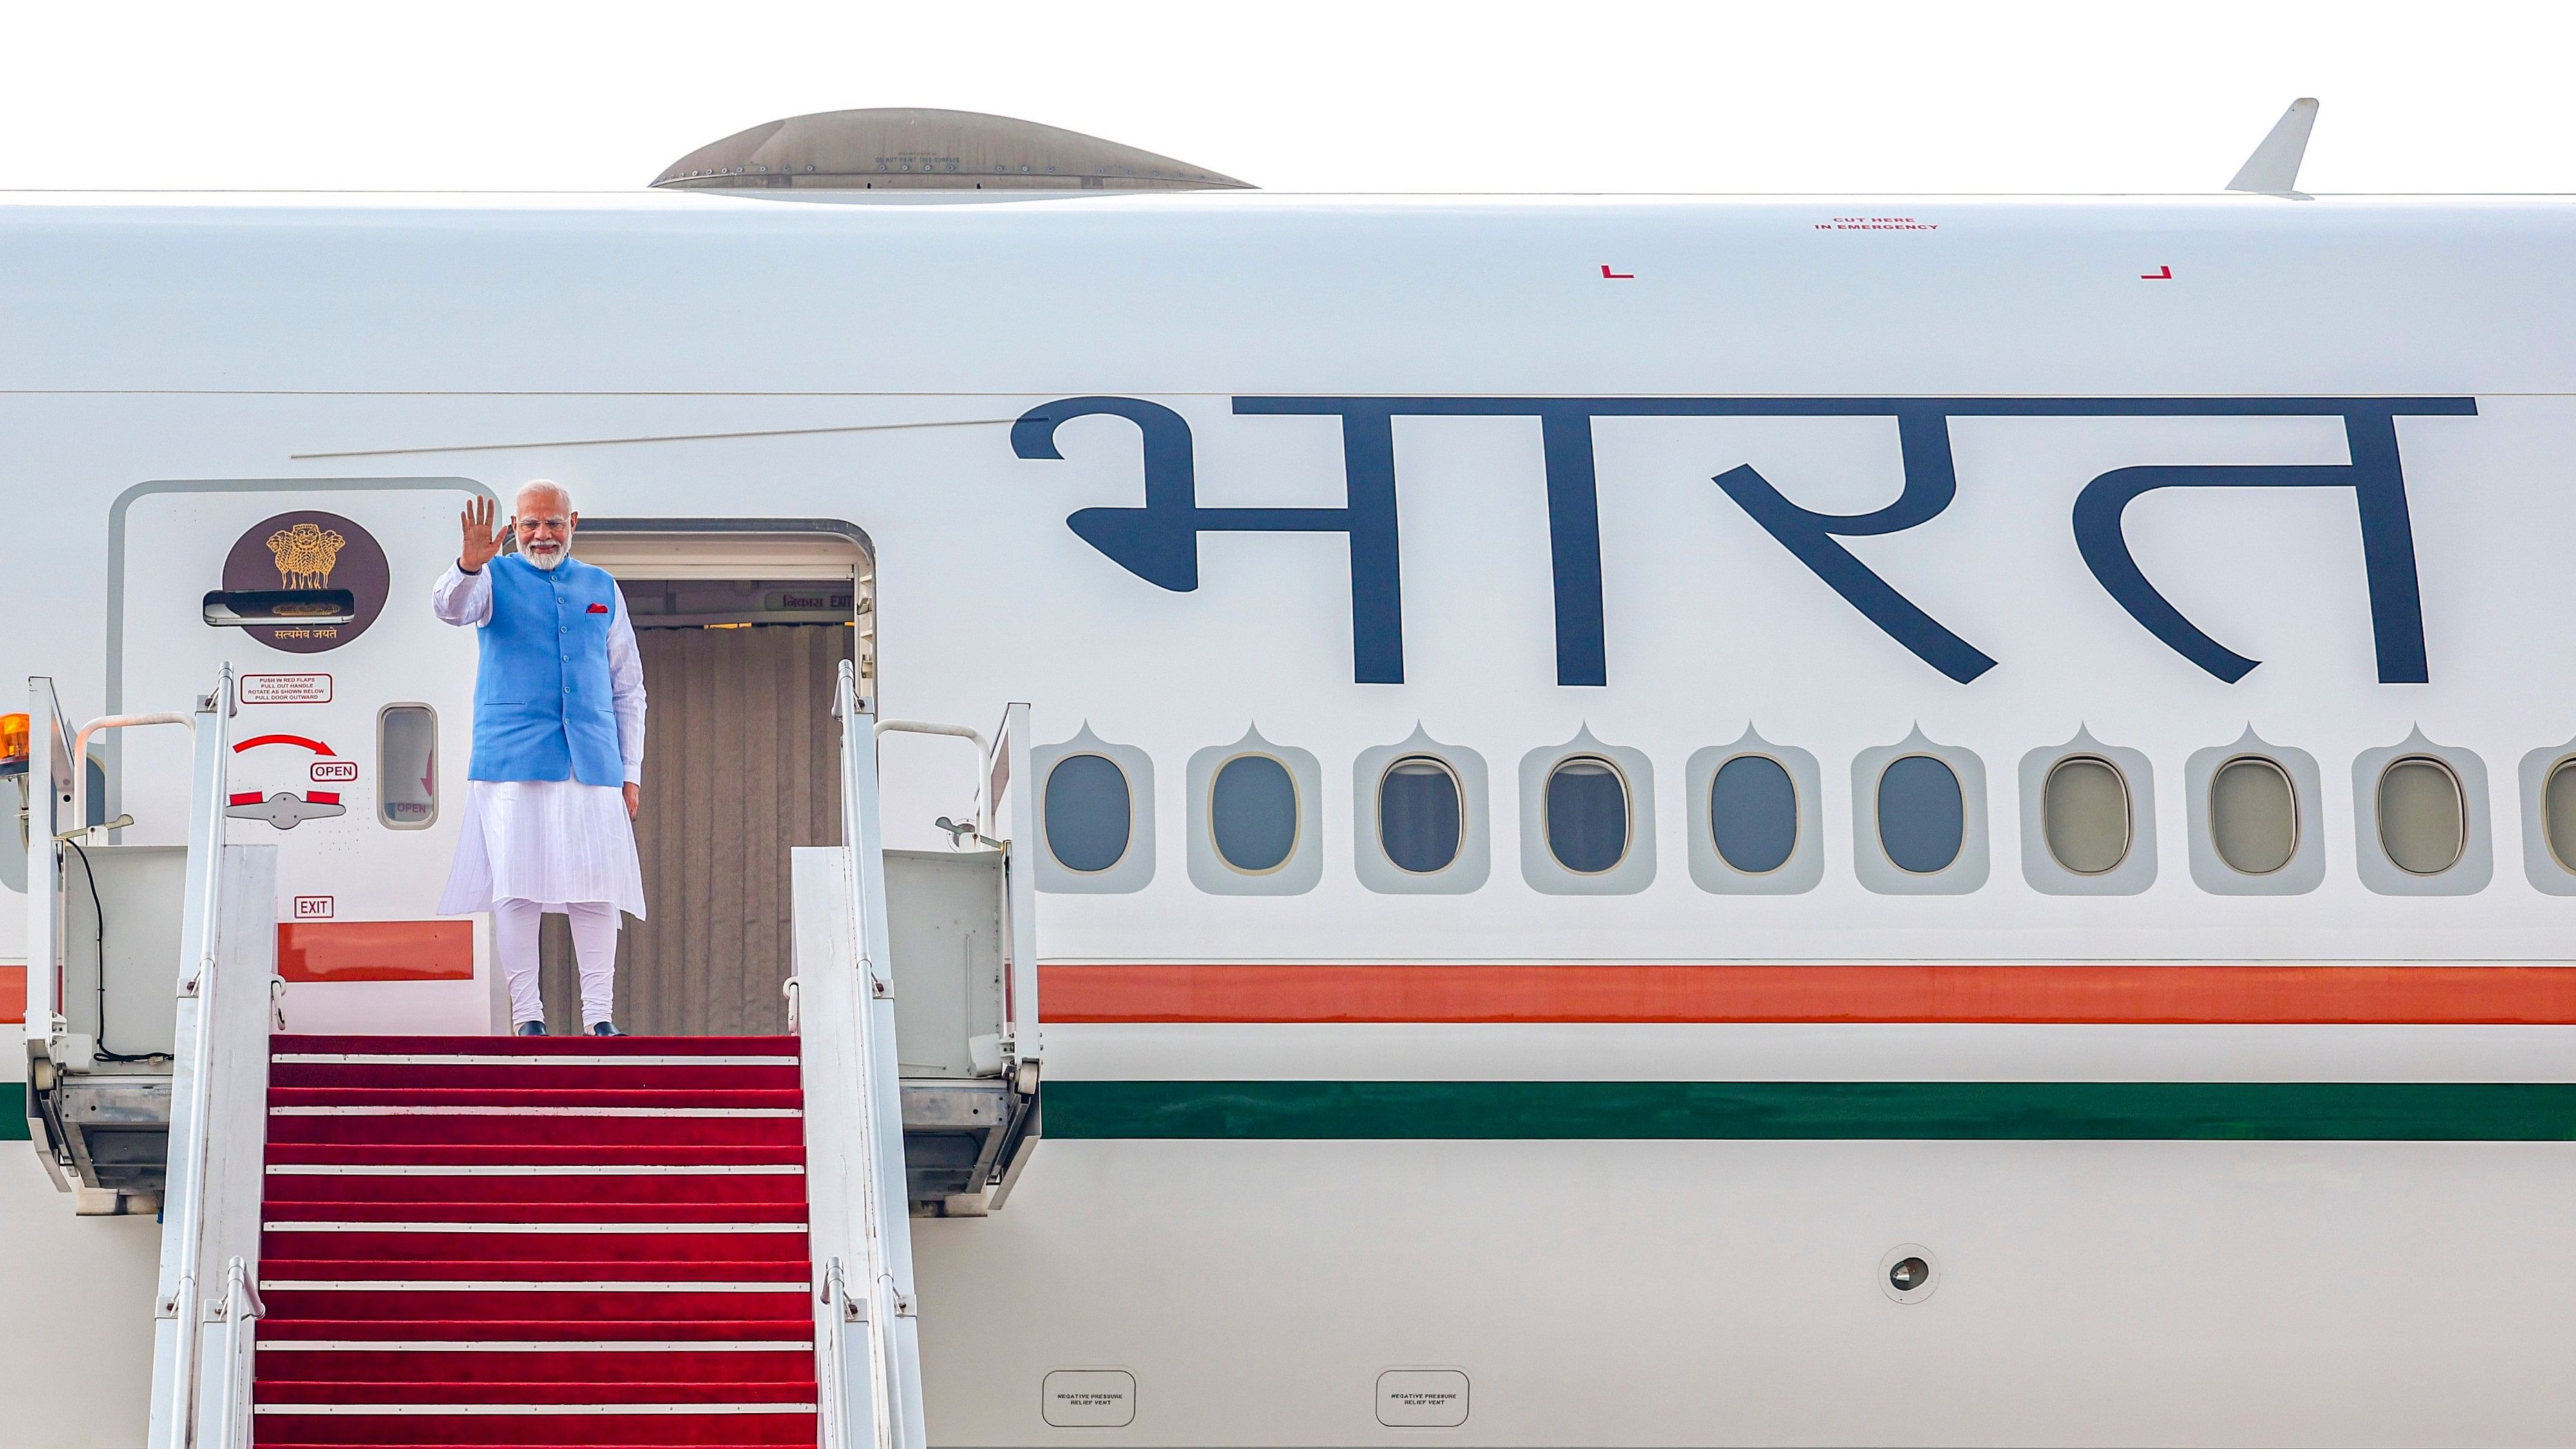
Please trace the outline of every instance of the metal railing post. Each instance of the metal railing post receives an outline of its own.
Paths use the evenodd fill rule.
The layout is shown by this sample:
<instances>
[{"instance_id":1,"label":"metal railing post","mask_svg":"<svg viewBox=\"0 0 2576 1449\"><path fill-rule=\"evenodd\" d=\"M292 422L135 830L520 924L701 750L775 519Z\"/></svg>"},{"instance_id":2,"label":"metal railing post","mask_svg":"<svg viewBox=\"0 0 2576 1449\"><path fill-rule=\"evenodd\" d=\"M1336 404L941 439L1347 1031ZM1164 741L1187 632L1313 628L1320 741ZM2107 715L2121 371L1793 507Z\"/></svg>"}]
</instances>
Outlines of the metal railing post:
<instances>
[{"instance_id":1,"label":"metal railing post","mask_svg":"<svg viewBox=\"0 0 2576 1449\"><path fill-rule=\"evenodd\" d=\"M202 1449L224 1449L249 1444L252 1420L249 1384L257 1321L267 1313L252 1279L252 1271L244 1258L235 1254L227 1261L224 1292L208 1317L225 1325L224 1349L218 1360L222 1374L212 1408L212 1433L201 1432L197 1439Z\"/></svg>"},{"instance_id":2,"label":"metal railing post","mask_svg":"<svg viewBox=\"0 0 2576 1449\"><path fill-rule=\"evenodd\" d=\"M195 747L188 859L188 899L178 971L179 1022L174 1044L167 1180L164 1198L164 1261L156 1317L172 1325L155 1339L167 1356L167 1374L155 1373L159 1395L151 1410L150 1449L185 1449L200 1442L195 1412L201 1374L204 1314L201 1287L209 1126L209 1095L214 995L221 988L213 967L220 937L220 909L234 677L230 664L223 667L216 692L201 699L195 719ZM217 1425L211 1449L229 1449L230 1431Z\"/></svg>"},{"instance_id":3,"label":"metal railing post","mask_svg":"<svg viewBox=\"0 0 2576 1449\"><path fill-rule=\"evenodd\" d=\"M909 1196L905 1174L893 983L880 826L875 728L858 707L855 668L844 660L836 687L835 711L842 725L842 810L859 968L859 1060L863 1071L861 1120L866 1164L867 1303L878 1449L922 1449L926 1446L909 1232Z\"/></svg>"},{"instance_id":4,"label":"metal railing post","mask_svg":"<svg viewBox=\"0 0 2576 1449\"><path fill-rule=\"evenodd\" d=\"M1003 1027L1014 1065L1013 1078L1031 1077L1017 1088L1024 1092L1035 1089L1034 1072L1042 1054L1033 856L1038 847L1036 820L1038 786L1033 777L1030 705L1012 702L1006 709L985 779L1005 781L1002 790L989 791L991 820L986 832L1005 838L1005 938L1008 947L1009 1007Z\"/></svg>"},{"instance_id":5,"label":"metal railing post","mask_svg":"<svg viewBox=\"0 0 2576 1449\"><path fill-rule=\"evenodd\" d=\"M66 1031L57 979L61 968L59 846L56 840L65 764L57 698L51 678L36 676L29 678L30 752L26 779L28 818L26 843L28 910L26 1001L24 1015L30 1056ZM31 1092L28 1101L33 1112L35 1099Z\"/></svg>"}]
</instances>

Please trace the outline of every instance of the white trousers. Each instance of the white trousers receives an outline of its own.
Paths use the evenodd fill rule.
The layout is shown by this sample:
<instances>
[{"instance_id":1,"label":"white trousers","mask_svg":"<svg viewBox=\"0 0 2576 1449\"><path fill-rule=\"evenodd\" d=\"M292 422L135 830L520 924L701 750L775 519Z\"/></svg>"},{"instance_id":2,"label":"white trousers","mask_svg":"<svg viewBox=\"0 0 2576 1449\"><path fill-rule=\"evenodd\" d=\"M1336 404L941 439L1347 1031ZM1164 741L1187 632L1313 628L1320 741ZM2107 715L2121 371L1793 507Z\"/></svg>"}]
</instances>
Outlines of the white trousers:
<instances>
[{"instance_id":1,"label":"white trousers","mask_svg":"<svg viewBox=\"0 0 2576 1449\"><path fill-rule=\"evenodd\" d=\"M545 1019L540 990L540 931L544 906L532 900L513 898L495 901L492 906L493 942L509 990L513 1027ZM576 902L559 907L569 920L579 971L584 1030L612 1019L617 936L620 924L618 907L605 902Z\"/></svg>"}]
</instances>

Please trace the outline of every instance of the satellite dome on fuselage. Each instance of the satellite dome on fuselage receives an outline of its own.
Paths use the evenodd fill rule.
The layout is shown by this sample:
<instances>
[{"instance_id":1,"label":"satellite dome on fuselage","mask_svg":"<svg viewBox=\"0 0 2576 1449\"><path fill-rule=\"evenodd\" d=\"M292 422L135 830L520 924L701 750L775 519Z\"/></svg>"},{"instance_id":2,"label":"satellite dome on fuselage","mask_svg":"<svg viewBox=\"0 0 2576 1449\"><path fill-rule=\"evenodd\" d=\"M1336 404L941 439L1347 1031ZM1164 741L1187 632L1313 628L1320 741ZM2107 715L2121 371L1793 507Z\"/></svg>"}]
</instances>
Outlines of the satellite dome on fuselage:
<instances>
[{"instance_id":1,"label":"satellite dome on fuselage","mask_svg":"<svg viewBox=\"0 0 2576 1449\"><path fill-rule=\"evenodd\" d=\"M675 189L1130 190L1250 189L1250 184L1183 161L1060 128L1000 116L938 109L878 108L817 113L768 122L697 149L665 169L652 185Z\"/></svg>"}]
</instances>

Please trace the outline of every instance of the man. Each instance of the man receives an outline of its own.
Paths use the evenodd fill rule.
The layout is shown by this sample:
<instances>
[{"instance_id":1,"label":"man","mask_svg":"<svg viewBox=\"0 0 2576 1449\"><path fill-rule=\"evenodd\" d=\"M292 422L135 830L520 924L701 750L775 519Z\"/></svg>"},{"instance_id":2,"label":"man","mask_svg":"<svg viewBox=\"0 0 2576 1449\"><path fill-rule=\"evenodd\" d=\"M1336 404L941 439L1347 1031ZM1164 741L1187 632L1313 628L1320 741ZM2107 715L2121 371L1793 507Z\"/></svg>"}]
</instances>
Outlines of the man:
<instances>
[{"instance_id":1,"label":"man","mask_svg":"<svg viewBox=\"0 0 2576 1449\"><path fill-rule=\"evenodd\" d=\"M480 650L469 783L460 841L439 913L491 912L494 950L506 980L517 1034L544 1035L537 941L543 912L567 914L578 960L584 1028L592 1035L623 1036L612 1022L618 912L646 915L631 822L639 805L646 707L643 673L627 608L611 575L569 557L578 517L567 489L538 479L519 489L508 527L495 531L493 501L478 497L463 510L461 554L433 587L433 610L446 624L477 627ZM502 539L513 533L519 550L501 556Z\"/></svg>"}]
</instances>

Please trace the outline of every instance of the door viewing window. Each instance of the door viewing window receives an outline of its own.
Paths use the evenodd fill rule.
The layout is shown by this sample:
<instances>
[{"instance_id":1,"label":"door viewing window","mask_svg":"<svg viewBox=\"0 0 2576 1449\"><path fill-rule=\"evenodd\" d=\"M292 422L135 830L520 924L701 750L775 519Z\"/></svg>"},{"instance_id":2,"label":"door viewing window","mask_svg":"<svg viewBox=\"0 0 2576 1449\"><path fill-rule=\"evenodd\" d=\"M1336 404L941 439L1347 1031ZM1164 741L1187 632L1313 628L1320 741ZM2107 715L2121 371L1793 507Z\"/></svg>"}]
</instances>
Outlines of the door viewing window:
<instances>
[{"instance_id":1,"label":"door viewing window","mask_svg":"<svg viewBox=\"0 0 2576 1449\"><path fill-rule=\"evenodd\" d=\"M437 756L437 721L434 709L422 704L396 704L380 710L377 723L378 771L377 807L380 821L390 829L425 829L436 821L438 810Z\"/></svg>"}]
</instances>

